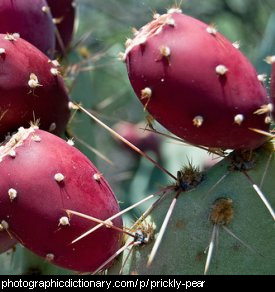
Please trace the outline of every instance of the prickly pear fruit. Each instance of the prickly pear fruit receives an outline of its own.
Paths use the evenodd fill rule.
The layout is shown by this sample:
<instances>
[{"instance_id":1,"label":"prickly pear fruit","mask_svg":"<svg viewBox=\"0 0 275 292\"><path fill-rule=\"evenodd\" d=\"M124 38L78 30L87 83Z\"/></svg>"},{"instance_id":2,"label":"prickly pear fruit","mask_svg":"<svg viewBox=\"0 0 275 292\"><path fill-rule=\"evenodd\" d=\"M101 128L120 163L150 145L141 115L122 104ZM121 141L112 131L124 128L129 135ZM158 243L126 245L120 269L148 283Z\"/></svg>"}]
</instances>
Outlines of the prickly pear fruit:
<instances>
[{"instance_id":1,"label":"prickly pear fruit","mask_svg":"<svg viewBox=\"0 0 275 292\"><path fill-rule=\"evenodd\" d=\"M0 73L1 77L0 82L0 137L2 138L9 132L17 130L21 126L28 126L30 121L36 119L40 120L41 129L49 130L57 134L61 134L64 130L70 114L68 106L69 100L68 95L61 76L60 77L55 61L51 62L43 53L23 39L19 38L12 39L10 35L0 34L0 62L1 66Z\"/></svg>"},{"instance_id":2,"label":"prickly pear fruit","mask_svg":"<svg viewBox=\"0 0 275 292\"><path fill-rule=\"evenodd\" d=\"M272 67L271 72L271 79L270 90L271 100L274 108L275 102L275 56L272 56L274 57L270 57L274 59L272 63L271 62ZM274 117L274 110L273 112L273 119Z\"/></svg>"},{"instance_id":3,"label":"prickly pear fruit","mask_svg":"<svg viewBox=\"0 0 275 292\"><path fill-rule=\"evenodd\" d=\"M255 69L240 51L213 27L173 9L166 14L160 16L156 15L155 19L135 33L134 39L126 41L126 51L124 56L127 66L130 81L138 97L150 114L164 126L172 132L190 143L227 149L255 148L263 143L265 139L263 135L253 132L248 128L268 129L266 122L266 113L270 109L265 89L257 77Z\"/></svg>"},{"instance_id":4,"label":"prickly pear fruit","mask_svg":"<svg viewBox=\"0 0 275 292\"><path fill-rule=\"evenodd\" d=\"M58 33L59 34L56 39L56 49L62 56L69 45L72 39L73 32L74 28L75 14L75 2L72 0L47 0L49 6L55 23L57 27ZM60 36L61 40L58 40Z\"/></svg>"},{"instance_id":5,"label":"prickly pear fruit","mask_svg":"<svg viewBox=\"0 0 275 292\"><path fill-rule=\"evenodd\" d=\"M0 225L0 254L10 249L17 243L16 239L12 238L7 232L6 233L3 227L1 227L1 222Z\"/></svg>"},{"instance_id":6,"label":"prickly pear fruit","mask_svg":"<svg viewBox=\"0 0 275 292\"><path fill-rule=\"evenodd\" d=\"M149 132L143 130L144 126L141 124L137 124L137 125L126 122L118 122L114 127L114 128L118 134L119 134L143 151L146 152L146 151L150 151L154 152L158 155L160 154L159 149L160 151L160 140L158 136L156 134ZM129 147L123 143L121 143L125 148L126 149L136 154L136 152L132 151L130 147Z\"/></svg>"},{"instance_id":7,"label":"prickly pear fruit","mask_svg":"<svg viewBox=\"0 0 275 292\"><path fill-rule=\"evenodd\" d=\"M23 245L38 255L55 264L68 269L84 272L93 271L112 255L120 247L121 233L111 228L103 227L72 245L73 240L97 224L93 222L75 215L69 216L66 210L71 210L86 214L105 221L119 211L118 203L108 183L91 162L78 150L58 137L44 131L32 127L28 129L21 128L0 150L1 166L0 174L1 178L0 193L0 220L5 223L5 229ZM121 218L116 218L109 223L121 228L122 224Z\"/></svg>"},{"instance_id":8,"label":"prickly pear fruit","mask_svg":"<svg viewBox=\"0 0 275 292\"><path fill-rule=\"evenodd\" d=\"M52 17L49 11L47 11L47 4L45 0L0 0L0 33L7 33L11 34L18 33L24 39L31 43L38 48L43 52L49 56L52 56L55 46L55 34L54 25L52 21Z\"/></svg>"}]
</instances>

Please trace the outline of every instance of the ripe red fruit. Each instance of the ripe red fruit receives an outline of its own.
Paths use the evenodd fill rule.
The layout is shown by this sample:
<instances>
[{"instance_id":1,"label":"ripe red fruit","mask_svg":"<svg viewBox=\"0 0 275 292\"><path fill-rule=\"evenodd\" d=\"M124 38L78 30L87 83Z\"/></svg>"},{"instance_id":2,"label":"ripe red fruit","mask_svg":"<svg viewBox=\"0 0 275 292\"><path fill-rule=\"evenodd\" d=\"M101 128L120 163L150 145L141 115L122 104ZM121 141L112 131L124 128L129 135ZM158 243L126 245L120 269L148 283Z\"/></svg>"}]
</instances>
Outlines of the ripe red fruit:
<instances>
[{"instance_id":1,"label":"ripe red fruit","mask_svg":"<svg viewBox=\"0 0 275 292\"><path fill-rule=\"evenodd\" d=\"M72 244L73 240L97 224L74 215L70 218L65 210L69 209L89 215L99 219L105 220L119 212L119 206L115 196L107 182L90 161L81 152L58 137L44 131L33 128L26 129L20 128L10 141L0 148L0 158L2 159L0 171L1 180L0 189L0 221L4 221L8 232L26 247L40 256L53 263L68 269L84 272L92 272L119 249L121 242L121 233L111 228L102 227L95 232ZM111 221L115 226L122 227L122 218L117 218Z\"/></svg>"},{"instance_id":2,"label":"ripe red fruit","mask_svg":"<svg viewBox=\"0 0 275 292\"><path fill-rule=\"evenodd\" d=\"M72 0L47 0L49 6L52 14L57 26L58 31L62 40L61 44L57 37L56 42L56 49L62 56L69 45L72 39L73 32L74 28L75 14L75 2Z\"/></svg>"},{"instance_id":3,"label":"ripe red fruit","mask_svg":"<svg viewBox=\"0 0 275 292\"><path fill-rule=\"evenodd\" d=\"M11 39L9 35L0 34L0 129L0 137L1 139L9 132L17 130L21 126L28 126L30 121L36 119L40 119L41 128L47 130L51 129L55 134L61 134L64 130L70 114L68 106L69 100L68 95L62 77L58 75L58 71L54 62L50 62L44 54L32 45L20 38Z\"/></svg>"},{"instance_id":4,"label":"ripe red fruit","mask_svg":"<svg viewBox=\"0 0 275 292\"><path fill-rule=\"evenodd\" d=\"M273 117L274 119L274 114L275 98L275 56L271 57L274 59L272 63L271 62L272 67L271 76L271 80L270 89L271 99L273 106Z\"/></svg>"},{"instance_id":5,"label":"ripe red fruit","mask_svg":"<svg viewBox=\"0 0 275 292\"><path fill-rule=\"evenodd\" d=\"M17 242L14 238L11 238L9 234L6 233L8 232L0 231L0 254L5 252L13 247ZM1 228L1 224L0 222L0 226Z\"/></svg>"},{"instance_id":6,"label":"ripe red fruit","mask_svg":"<svg viewBox=\"0 0 275 292\"><path fill-rule=\"evenodd\" d=\"M255 128L267 131L266 116L264 112L269 110L266 90L257 78L256 71L243 54L213 27L186 15L182 14L174 9L166 14L160 16L136 32L134 39L126 41L126 48L125 56L130 81L138 97L150 114L164 126L172 132L190 143L213 147L236 149L244 148L249 149L254 148L262 144L265 140L264 136L249 130L249 128Z\"/></svg>"},{"instance_id":7,"label":"ripe red fruit","mask_svg":"<svg viewBox=\"0 0 275 292\"><path fill-rule=\"evenodd\" d=\"M43 52L49 56L51 56L54 51L55 45L55 33L54 26L52 20L51 14L46 11L42 11L48 6L45 0L0 0L0 33L7 33L11 34L15 33L19 33L21 37L31 43L38 48Z\"/></svg>"}]
</instances>

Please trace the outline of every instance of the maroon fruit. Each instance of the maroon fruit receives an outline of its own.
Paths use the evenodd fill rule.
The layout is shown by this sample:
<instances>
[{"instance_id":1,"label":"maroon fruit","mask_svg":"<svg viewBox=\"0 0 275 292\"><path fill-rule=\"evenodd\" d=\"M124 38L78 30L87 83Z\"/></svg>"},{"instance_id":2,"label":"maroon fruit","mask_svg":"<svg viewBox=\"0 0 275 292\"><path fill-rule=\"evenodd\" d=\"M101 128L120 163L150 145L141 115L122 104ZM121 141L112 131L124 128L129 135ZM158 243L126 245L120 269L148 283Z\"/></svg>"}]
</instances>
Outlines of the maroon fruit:
<instances>
[{"instance_id":1,"label":"maroon fruit","mask_svg":"<svg viewBox=\"0 0 275 292\"><path fill-rule=\"evenodd\" d=\"M57 36L56 41L56 50L63 55L66 49L69 45L72 39L73 32L74 28L75 14L75 2L72 0L47 0L49 6L58 30L59 36ZM59 37L60 35L61 40L60 42Z\"/></svg>"},{"instance_id":2,"label":"maroon fruit","mask_svg":"<svg viewBox=\"0 0 275 292\"><path fill-rule=\"evenodd\" d=\"M127 48L124 57L127 63L129 78L134 89L140 100L153 117L169 130L190 143L213 147L236 149L246 148L251 149L261 145L265 140L264 136L249 130L249 128L268 130L266 114L270 108L265 89L257 77L256 71L243 54L213 27L173 9L162 15L156 15L154 20L137 31L133 40L126 41Z\"/></svg>"},{"instance_id":3,"label":"maroon fruit","mask_svg":"<svg viewBox=\"0 0 275 292\"><path fill-rule=\"evenodd\" d=\"M1 232L1 221L0 224L0 254L4 252L5 252L10 249L17 243L16 239L12 238L11 237L8 233L3 230Z\"/></svg>"},{"instance_id":4,"label":"maroon fruit","mask_svg":"<svg viewBox=\"0 0 275 292\"><path fill-rule=\"evenodd\" d=\"M40 119L41 129L50 130L57 134L61 134L64 130L69 117L70 112L68 106L69 101L62 77L58 75L58 70L54 61L52 62L39 50L24 40L13 35L8 35L0 34L0 131L0 137L2 138L8 133L16 130L21 126L28 126L30 121L36 119Z\"/></svg>"},{"instance_id":5,"label":"maroon fruit","mask_svg":"<svg viewBox=\"0 0 275 292\"><path fill-rule=\"evenodd\" d=\"M271 99L273 106L273 119L274 117L274 113L275 97L275 56L272 56L270 59L272 67L271 72L271 76L270 91Z\"/></svg>"},{"instance_id":6,"label":"maroon fruit","mask_svg":"<svg viewBox=\"0 0 275 292\"><path fill-rule=\"evenodd\" d=\"M0 0L0 33L19 33L21 37L31 43L38 48L47 55L51 56L54 51L55 45L55 32L51 14L44 10L48 6L45 0Z\"/></svg>"},{"instance_id":7,"label":"maroon fruit","mask_svg":"<svg viewBox=\"0 0 275 292\"><path fill-rule=\"evenodd\" d=\"M119 212L119 206L114 194L107 182L90 161L78 150L58 137L33 127L28 129L21 128L7 143L0 148L0 174L1 178L0 191L0 221L4 222L6 230L27 248L55 264L68 269L84 272L93 271L97 268L119 249L121 242L121 233L111 228L103 227L75 243L71 244L74 239L97 224L92 221L75 216L69 217L65 210L69 209L92 216L101 220L105 220ZM114 226L122 227L121 217L111 220Z\"/></svg>"}]
</instances>

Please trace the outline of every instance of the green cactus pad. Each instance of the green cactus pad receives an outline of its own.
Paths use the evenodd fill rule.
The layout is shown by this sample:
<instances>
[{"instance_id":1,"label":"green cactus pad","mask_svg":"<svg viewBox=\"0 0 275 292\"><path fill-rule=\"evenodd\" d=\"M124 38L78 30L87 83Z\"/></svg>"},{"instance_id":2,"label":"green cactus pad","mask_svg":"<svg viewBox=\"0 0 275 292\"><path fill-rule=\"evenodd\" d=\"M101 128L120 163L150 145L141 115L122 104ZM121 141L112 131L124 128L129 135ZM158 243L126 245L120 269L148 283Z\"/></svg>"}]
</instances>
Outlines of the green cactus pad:
<instances>
[{"instance_id":1,"label":"green cactus pad","mask_svg":"<svg viewBox=\"0 0 275 292\"><path fill-rule=\"evenodd\" d=\"M244 244L229 234L221 224L218 229L218 240L215 241L214 250L208 273L209 274L273 274L275 270L275 254L274 249L275 237L274 222L269 212L253 188L251 183L242 171L229 171L230 160L224 159L205 174L202 182L195 189L181 194L178 199L173 213L155 258L151 266L147 268L147 261L155 240L146 245L135 247L124 264L124 261L130 250L126 250L109 271L109 274L118 274L123 264L123 274L168 274L172 275L181 274L187 275L204 273L207 252L214 226L210 221L210 216L213 205L218 198L228 198L232 200L233 212L233 217L226 228L246 244ZM248 174L259 187L262 183L261 189L264 193L271 206L275 207L275 185L274 178L275 168L274 151L272 147L264 147L255 152L255 163L251 170L247 171ZM175 195L170 195L151 213L150 220L156 225L155 238L157 238L159 230L164 219L170 204ZM209 192L213 187L225 174L226 176Z\"/></svg>"}]
</instances>

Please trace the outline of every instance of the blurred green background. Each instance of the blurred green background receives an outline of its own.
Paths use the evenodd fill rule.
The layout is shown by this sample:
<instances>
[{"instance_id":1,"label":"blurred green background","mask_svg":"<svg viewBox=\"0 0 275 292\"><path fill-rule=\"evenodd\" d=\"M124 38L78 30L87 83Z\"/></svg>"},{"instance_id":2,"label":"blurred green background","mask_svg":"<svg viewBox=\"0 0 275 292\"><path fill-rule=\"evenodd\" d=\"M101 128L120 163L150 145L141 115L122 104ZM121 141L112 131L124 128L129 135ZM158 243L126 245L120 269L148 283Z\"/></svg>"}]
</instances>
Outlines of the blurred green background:
<instances>
[{"instance_id":1,"label":"blurred green background","mask_svg":"<svg viewBox=\"0 0 275 292\"><path fill-rule=\"evenodd\" d=\"M270 66L263 61L266 56L275 54L275 0L188 0L182 1L164 0L76 0L77 8L77 16L76 29L71 51L63 65L68 66L66 73L66 81L71 90L71 97L73 101L81 102L84 107L94 112L103 122L112 127L123 120L136 124L143 121L146 126L146 114L131 88L124 63L118 60L117 56L120 51L124 51L124 44L127 38L131 36L132 27L139 28L152 19L153 12L165 13L166 9L179 3L184 13L197 18L207 23L214 23L223 34L233 42L240 41L240 48L257 68L259 74L265 73L269 74ZM76 146L90 158L107 179L120 201L122 209L137 201L147 195L155 192L170 182L170 178L155 167L145 159L134 154L124 147L105 130L95 123L83 113L76 113L70 125L70 130L76 138ZM185 164L189 161L202 168L207 164L211 163L211 158L207 153L192 147L183 145L171 139L159 137L159 153L149 152L158 162L174 174ZM0 259L3 265L2 273L44 273L49 274L64 273L64 270L59 270L29 254L18 247L18 252L7 257L2 255ZM130 216L125 216L125 225L129 226L133 220L147 207L143 205L135 210ZM99 151L109 159L113 164L108 163L91 151L91 147ZM161 126L157 125L158 130L165 131Z\"/></svg>"}]
</instances>

